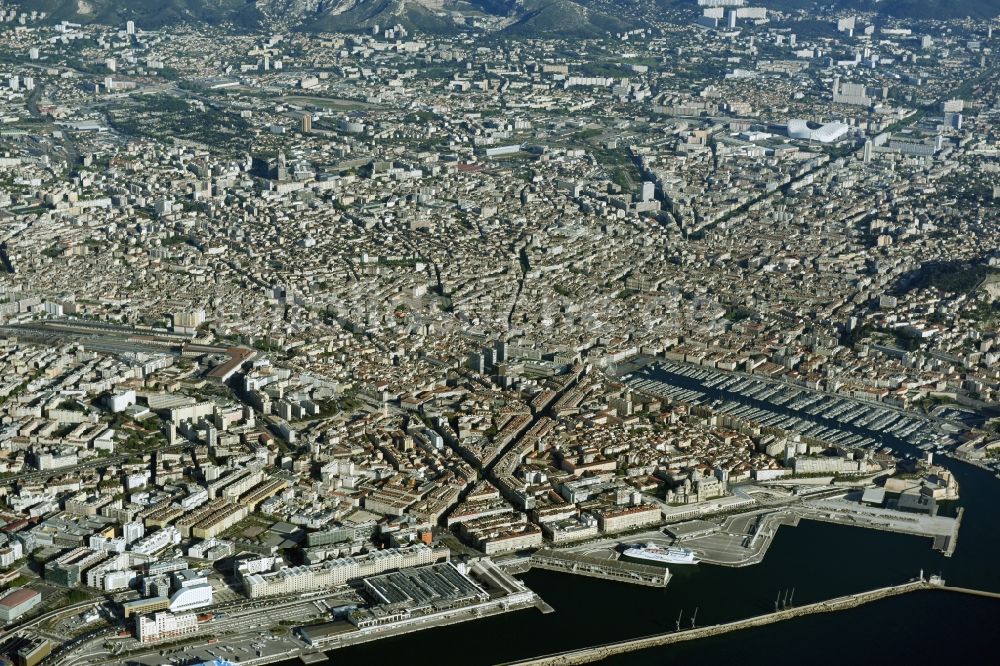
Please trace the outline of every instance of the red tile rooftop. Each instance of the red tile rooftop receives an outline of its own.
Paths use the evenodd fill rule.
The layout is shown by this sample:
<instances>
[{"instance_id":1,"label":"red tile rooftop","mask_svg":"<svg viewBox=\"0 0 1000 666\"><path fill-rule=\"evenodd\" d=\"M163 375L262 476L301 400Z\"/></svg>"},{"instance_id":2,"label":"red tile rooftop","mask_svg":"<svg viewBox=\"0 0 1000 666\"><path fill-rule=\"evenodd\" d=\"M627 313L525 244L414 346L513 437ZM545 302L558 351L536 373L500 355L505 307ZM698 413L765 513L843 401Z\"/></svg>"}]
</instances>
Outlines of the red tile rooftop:
<instances>
[{"instance_id":1,"label":"red tile rooftop","mask_svg":"<svg viewBox=\"0 0 1000 666\"><path fill-rule=\"evenodd\" d=\"M22 588L9 593L0 599L0 606L7 608L14 608L41 594L35 590L27 588Z\"/></svg>"},{"instance_id":2,"label":"red tile rooftop","mask_svg":"<svg viewBox=\"0 0 1000 666\"><path fill-rule=\"evenodd\" d=\"M207 376L214 379L220 379L225 378L257 353L255 350L243 347L231 347L225 352L230 356L229 360L222 363L209 372Z\"/></svg>"}]
</instances>

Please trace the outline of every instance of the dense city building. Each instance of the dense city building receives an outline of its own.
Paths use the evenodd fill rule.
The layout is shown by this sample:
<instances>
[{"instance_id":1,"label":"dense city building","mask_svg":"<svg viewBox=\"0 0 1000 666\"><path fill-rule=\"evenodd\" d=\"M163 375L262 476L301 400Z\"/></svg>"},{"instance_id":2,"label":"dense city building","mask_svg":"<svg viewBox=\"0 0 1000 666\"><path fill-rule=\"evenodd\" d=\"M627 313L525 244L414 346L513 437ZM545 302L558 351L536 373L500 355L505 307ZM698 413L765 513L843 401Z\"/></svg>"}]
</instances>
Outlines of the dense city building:
<instances>
[{"instance_id":1,"label":"dense city building","mask_svg":"<svg viewBox=\"0 0 1000 666\"><path fill-rule=\"evenodd\" d=\"M0 652L19 663L157 663L222 657L261 663L544 604L517 576L534 567L647 586L668 586L675 566L759 563L779 526L808 519L926 536L950 558L962 519L959 483L945 456L1000 472L1000 83L994 20L984 14L900 10L897 3L801 3L737 0L529 3L396 3L392 11L362 3L191 2L199 11L121 4L24 2L0 5L0 618L13 627Z\"/></svg>"}]
</instances>

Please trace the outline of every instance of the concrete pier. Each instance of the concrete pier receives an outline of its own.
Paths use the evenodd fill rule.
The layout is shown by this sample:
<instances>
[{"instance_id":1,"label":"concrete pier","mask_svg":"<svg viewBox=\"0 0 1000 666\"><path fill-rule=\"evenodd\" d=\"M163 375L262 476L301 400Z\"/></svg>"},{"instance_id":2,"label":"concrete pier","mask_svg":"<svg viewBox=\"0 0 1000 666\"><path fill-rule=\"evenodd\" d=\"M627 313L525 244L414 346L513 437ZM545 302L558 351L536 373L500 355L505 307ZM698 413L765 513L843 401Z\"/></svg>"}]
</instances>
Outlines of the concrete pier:
<instances>
[{"instance_id":1,"label":"concrete pier","mask_svg":"<svg viewBox=\"0 0 1000 666\"><path fill-rule=\"evenodd\" d=\"M539 597L536 601L535 606L542 614L547 614L554 613L555 609L549 604L543 600Z\"/></svg>"},{"instance_id":2,"label":"concrete pier","mask_svg":"<svg viewBox=\"0 0 1000 666\"><path fill-rule=\"evenodd\" d=\"M949 549L953 552L960 524L961 510L956 518L898 511L893 509L867 506L842 498L827 498L819 500L804 502L794 508L801 518L817 521L931 538L935 547L947 553Z\"/></svg>"},{"instance_id":3,"label":"concrete pier","mask_svg":"<svg viewBox=\"0 0 1000 666\"><path fill-rule=\"evenodd\" d=\"M964 515L964 507L958 507L957 514L952 533L947 537L944 549L943 550L945 557L951 557L953 554L957 545L958 535L963 515Z\"/></svg>"},{"instance_id":4,"label":"concrete pier","mask_svg":"<svg viewBox=\"0 0 1000 666\"><path fill-rule=\"evenodd\" d=\"M955 587L943 585L938 588L947 591L994 599L1000 599L1000 593L973 589L961 587Z\"/></svg>"},{"instance_id":5,"label":"concrete pier","mask_svg":"<svg viewBox=\"0 0 1000 666\"><path fill-rule=\"evenodd\" d=\"M574 650L508 663L508 666L562 666L594 662L615 655L680 642L698 639L744 629L763 626L806 615L844 610L881 599L924 589L945 589L922 580L917 580L908 583L845 596L830 600L782 610L767 614L727 623L621 641L593 647Z\"/></svg>"},{"instance_id":6,"label":"concrete pier","mask_svg":"<svg viewBox=\"0 0 1000 666\"><path fill-rule=\"evenodd\" d=\"M670 576L668 569L656 566L636 564L619 560L595 558L571 552L542 549L531 555L531 567L537 568L641 585L660 587L666 586Z\"/></svg>"}]
</instances>

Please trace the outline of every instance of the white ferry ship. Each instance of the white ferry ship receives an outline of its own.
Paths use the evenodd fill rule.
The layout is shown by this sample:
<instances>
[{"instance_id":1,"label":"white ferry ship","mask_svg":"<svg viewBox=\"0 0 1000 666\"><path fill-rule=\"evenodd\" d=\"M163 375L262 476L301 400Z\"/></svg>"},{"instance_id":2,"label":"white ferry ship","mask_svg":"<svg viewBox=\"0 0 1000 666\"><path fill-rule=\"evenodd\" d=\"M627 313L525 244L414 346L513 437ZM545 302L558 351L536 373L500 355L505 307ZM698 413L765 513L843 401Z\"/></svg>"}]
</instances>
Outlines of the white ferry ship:
<instances>
[{"instance_id":1,"label":"white ferry ship","mask_svg":"<svg viewBox=\"0 0 1000 666\"><path fill-rule=\"evenodd\" d=\"M662 548L650 543L649 544L630 547L623 551L623 555L632 558L653 561L668 564L696 564L700 561L693 550L671 546Z\"/></svg>"}]
</instances>

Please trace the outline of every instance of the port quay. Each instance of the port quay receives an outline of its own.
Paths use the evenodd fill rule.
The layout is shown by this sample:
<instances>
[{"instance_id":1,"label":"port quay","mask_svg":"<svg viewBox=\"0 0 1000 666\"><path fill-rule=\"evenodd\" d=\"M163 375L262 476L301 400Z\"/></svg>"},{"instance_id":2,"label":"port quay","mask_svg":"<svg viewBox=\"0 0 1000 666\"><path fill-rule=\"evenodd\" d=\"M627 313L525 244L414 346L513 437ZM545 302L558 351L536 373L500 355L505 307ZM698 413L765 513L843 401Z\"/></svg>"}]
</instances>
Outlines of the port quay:
<instances>
[{"instance_id":1,"label":"port quay","mask_svg":"<svg viewBox=\"0 0 1000 666\"><path fill-rule=\"evenodd\" d=\"M503 666L565 666L595 662L616 655L758 627L809 615L847 610L869 603L904 594L932 589L938 589L964 594L1000 599L1000 594L986 591L947 586L943 580L935 576L925 579L922 571L919 577L911 581L796 607L779 608L773 612L725 623L662 633L505 663Z\"/></svg>"},{"instance_id":2,"label":"port quay","mask_svg":"<svg viewBox=\"0 0 1000 666\"><path fill-rule=\"evenodd\" d=\"M574 553L542 549L533 554L528 563L530 567L636 584L658 587L666 586L670 578L669 570L664 567L635 564L619 560L604 560Z\"/></svg>"}]
</instances>

